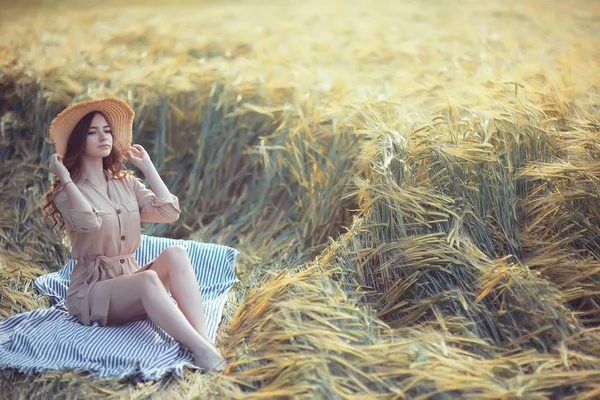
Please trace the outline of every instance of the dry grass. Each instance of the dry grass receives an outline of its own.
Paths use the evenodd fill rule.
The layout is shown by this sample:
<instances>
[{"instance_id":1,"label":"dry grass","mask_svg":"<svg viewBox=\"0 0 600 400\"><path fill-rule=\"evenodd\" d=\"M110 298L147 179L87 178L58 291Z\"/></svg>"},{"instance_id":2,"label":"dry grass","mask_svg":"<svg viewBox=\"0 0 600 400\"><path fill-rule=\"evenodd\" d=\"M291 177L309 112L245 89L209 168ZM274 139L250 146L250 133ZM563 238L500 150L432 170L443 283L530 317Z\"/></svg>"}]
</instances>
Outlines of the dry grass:
<instances>
[{"instance_id":1,"label":"dry grass","mask_svg":"<svg viewBox=\"0 0 600 400\"><path fill-rule=\"evenodd\" d=\"M0 217L0 314L2 318L48 304L32 290L32 279L65 263L68 248L40 222L40 198L48 185L47 158L53 152L46 135L50 121L67 103L92 97L116 94L135 108L134 142L146 146L170 189L180 197L183 214L175 225L144 226L147 233L226 244L242 251L237 270L242 283L233 290L217 340L232 366L221 376L187 374L182 382L173 377L144 385L115 380L91 381L83 371L51 372L29 377L2 370L0 390L15 398L195 397L238 398L355 398L592 399L600 396L600 190L600 100L598 94L600 8L588 2L395 2L382 0L349 5L342 2L177 2L167 6L134 2L124 8L111 1L101 6L70 0L59 5L29 1L3 9L0 27L0 198L5 210Z\"/></svg>"}]
</instances>

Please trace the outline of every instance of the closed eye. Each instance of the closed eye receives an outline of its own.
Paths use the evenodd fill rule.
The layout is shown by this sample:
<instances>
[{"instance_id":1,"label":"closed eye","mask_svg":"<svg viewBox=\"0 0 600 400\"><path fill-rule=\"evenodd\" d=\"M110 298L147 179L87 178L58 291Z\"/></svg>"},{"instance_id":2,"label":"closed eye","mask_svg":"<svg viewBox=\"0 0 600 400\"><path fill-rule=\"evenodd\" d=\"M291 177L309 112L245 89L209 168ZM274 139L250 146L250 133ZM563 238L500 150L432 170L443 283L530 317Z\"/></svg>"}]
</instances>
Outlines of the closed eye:
<instances>
[{"instance_id":1,"label":"closed eye","mask_svg":"<svg viewBox=\"0 0 600 400\"><path fill-rule=\"evenodd\" d=\"M87 133L89 134L93 134L97 132L94 130L92 130ZM104 131L104 133L108 133L112 135L112 132L110 131Z\"/></svg>"}]
</instances>

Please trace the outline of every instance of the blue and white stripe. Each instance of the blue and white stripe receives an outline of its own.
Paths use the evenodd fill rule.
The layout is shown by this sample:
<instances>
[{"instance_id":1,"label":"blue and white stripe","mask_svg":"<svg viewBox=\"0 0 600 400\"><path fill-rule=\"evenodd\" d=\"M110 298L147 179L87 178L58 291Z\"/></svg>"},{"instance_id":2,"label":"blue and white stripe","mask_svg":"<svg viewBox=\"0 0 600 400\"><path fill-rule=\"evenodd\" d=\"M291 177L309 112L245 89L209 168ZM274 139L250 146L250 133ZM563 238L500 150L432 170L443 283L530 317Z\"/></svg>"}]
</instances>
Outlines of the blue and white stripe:
<instances>
[{"instance_id":1,"label":"blue and white stripe","mask_svg":"<svg viewBox=\"0 0 600 400\"><path fill-rule=\"evenodd\" d=\"M191 353L172 338L148 318L117 326L102 327L96 321L90 326L83 325L66 310L65 299L75 261L71 259L61 270L38 277L33 284L39 292L49 296L51 307L18 314L0 321L0 369L13 368L23 373L36 373L46 370L71 370L80 369L91 371L97 378L114 377L138 377L142 381L159 379L171 372L182 378L184 366L193 367ZM214 341L229 291L238 280L235 274L234 265L239 252L232 248L220 245L142 235L141 244L134 256L139 265L143 265L154 259L168 246L181 245L186 248L192 263L201 292L209 337Z\"/></svg>"}]
</instances>

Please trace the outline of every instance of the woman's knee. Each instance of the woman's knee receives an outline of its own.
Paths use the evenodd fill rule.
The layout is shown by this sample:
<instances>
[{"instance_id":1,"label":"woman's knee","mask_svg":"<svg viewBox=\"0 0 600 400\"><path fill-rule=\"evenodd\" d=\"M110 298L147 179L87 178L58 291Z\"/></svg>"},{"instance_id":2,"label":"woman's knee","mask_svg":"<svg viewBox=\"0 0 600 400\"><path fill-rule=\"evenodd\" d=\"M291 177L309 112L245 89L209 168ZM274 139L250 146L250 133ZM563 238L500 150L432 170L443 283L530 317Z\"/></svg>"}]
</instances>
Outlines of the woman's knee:
<instances>
[{"instance_id":1,"label":"woman's knee","mask_svg":"<svg viewBox=\"0 0 600 400\"><path fill-rule=\"evenodd\" d=\"M184 258L188 256L187 251L187 250L184 246L180 245L171 245L164 250L165 253L168 257L179 260L179 259Z\"/></svg>"},{"instance_id":2,"label":"woman's knee","mask_svg":"<svg viewBox=\"0 0 600 400\"><path fill-rule=\"evenodd\" d=\"M187 250L184 246L178 245L170 246L164 250L167 255L169 259L167 263L169 271L178 271L184 268L188 268L190 263L188 255Z\"/></svg>"},{"instance_id":3,"label":"woman's knee","mask_svg":"<svg viewBox=\"0 0 600 400\"><path fill-rule=\"evenodd\" d=\"M139 277L137 278L143 293L152 288L160 286L160 287L164 287L157 272L150 269L148 269L135 274Z\"/></svg>"}]
</instances>

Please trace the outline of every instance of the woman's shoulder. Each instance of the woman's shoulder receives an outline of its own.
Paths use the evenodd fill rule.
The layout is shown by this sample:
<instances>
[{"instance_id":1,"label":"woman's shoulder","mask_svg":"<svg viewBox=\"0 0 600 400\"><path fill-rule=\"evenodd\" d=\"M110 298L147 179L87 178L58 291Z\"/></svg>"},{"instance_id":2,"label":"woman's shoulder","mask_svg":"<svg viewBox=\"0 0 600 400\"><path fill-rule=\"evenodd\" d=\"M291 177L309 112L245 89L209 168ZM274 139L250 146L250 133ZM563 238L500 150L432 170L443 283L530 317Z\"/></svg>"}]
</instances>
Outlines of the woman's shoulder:
<instances>
[{"instance_id":1,"label":"woman's shoulder","mask_svg":"<svg viewBox=\"0 0 600 400\"><path fill-rule=\"evenodd\" d=\"M135 175L134 171L128 170L123 172L119 178L114 178L124 187L125 187L128 192L135 192L139 190L140 184L144 185L143 184L141 179Z\"/></svg>"},{"instance_id":2,"label":"woman's shoulder","mask_svg":"<svg viewBox=\"0 0 600 400\"><path fill-rule=\"evenodd\" d=\"M118 182L129 185L130 184L135 180L138 179L135 175L134 171L128 170L122 170L117 177L113 177Z\"/></svg>"}]
</instances>

